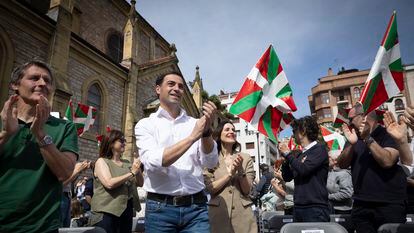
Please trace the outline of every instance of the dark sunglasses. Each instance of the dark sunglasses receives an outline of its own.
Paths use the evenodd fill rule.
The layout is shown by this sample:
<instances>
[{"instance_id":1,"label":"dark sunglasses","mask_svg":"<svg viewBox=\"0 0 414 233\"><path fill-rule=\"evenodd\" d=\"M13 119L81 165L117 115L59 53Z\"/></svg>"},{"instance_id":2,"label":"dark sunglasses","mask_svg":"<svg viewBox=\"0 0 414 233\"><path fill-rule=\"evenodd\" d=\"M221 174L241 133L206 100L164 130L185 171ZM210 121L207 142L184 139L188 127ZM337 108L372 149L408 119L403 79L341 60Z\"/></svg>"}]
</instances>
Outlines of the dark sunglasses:
<instances>
[{"instance_id":1,"label":"dark sunglasses","mask_svg":"<svg viewBox=\"0 0 414 233\"><path fill-rule=\"evenodd\" d=\"M122 143L125 143L126 141L126 139L124 138L119 138L121 139L117 139Z\"/></svg>"}]
</instances>

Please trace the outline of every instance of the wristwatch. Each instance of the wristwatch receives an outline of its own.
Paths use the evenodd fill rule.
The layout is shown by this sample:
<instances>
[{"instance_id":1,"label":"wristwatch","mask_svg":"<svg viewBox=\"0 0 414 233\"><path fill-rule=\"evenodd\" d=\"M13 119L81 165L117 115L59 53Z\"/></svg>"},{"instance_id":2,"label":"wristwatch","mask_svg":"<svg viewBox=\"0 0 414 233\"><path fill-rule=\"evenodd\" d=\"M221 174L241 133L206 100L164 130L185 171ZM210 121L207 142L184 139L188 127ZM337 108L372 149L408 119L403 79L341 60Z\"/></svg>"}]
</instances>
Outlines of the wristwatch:
<instances>
[{"instance_id":1,"label":"wristwatch","mask_svg":"<svg viewBox=\"0 0 414 233\"><path fill-rule=\"evenodd\" d=\"M45 135L43 139L38 142L39 143L39 147L44 147L48 145L53 144L53 140L51 136L49 135Z\"/></svg>"},{"instance_id":2,"label":"wristwatch","mask_svg":"<svg viewBox=\"0 0 414 233\"><path fill-rule=\"evenodd\" d=\"M364 140L365 144L368 146L374 142L375 142L374 138L373 138L370 136Z\"/></svg>"}]
</instances>

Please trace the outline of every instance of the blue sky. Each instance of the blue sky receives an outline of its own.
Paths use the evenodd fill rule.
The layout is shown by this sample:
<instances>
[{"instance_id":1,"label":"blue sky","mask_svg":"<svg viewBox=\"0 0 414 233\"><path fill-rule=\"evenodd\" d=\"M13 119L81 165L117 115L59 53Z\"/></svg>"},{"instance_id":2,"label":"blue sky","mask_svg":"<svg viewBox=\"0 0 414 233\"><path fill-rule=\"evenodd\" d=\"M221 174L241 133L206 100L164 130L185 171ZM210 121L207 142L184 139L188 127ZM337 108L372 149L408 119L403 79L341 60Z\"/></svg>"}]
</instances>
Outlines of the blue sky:
<instances>
[{"instance_id":1,"label":"blue sky","mask_svg":"<svg viewBox=\"0 0 414 233\"><path fill-rule=\"evenodd\" d=\"M204 87L210 94L217 94L221 89L228 92L239 90L246 76L269 44L273 44L292 87L295 101L299 110L293 114L298 117L310 114L307 98L312 87L316 85L319 78L325 76L330 66L336 73L342 66L348 69L355 68L360 70L369 69L373 62L392 12L396 9L402 60L404 64L414 64L414 0L400 0L396 1L382 0L264 0L258 1L238 0L138 0L135 8L169 43L175 43L180 67L187 81L193 80L196 66L199 65Z\"/></svg>"}]
</instances>

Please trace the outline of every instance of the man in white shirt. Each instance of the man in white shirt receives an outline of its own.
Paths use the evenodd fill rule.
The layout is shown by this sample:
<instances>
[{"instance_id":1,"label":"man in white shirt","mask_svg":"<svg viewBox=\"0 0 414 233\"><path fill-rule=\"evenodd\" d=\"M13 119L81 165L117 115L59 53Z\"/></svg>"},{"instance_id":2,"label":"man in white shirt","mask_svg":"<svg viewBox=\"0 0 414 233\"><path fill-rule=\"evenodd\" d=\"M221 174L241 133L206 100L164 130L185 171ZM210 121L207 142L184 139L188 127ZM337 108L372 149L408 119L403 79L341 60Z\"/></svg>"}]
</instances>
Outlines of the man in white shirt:
<instances>
[{"instance_id":1,"label":"man in white shirt","mask_svg":"<svg viewBox=\"0 0 414 233\"><path fill-rule=\"evenodd\" d=\"M217 165L218 159L217 147L211 135L211 123L216 111L216 106L210 101L203 104L203 116L199 119L195 119L187 115L185 110L181 108L181 100L184 94L184 80L181 74L176 72L171 72L157 78L155 89L160 101L160 106L158 110L147 118L140 120L135 127L136 140L141 160L145 167L144 188L148 193L147 197L145 219L145 228L147 232L210 232L207 205L207 199L203 191L205 187L203 176L203 167L212 168Z\"/></svg>"}]
</instances>

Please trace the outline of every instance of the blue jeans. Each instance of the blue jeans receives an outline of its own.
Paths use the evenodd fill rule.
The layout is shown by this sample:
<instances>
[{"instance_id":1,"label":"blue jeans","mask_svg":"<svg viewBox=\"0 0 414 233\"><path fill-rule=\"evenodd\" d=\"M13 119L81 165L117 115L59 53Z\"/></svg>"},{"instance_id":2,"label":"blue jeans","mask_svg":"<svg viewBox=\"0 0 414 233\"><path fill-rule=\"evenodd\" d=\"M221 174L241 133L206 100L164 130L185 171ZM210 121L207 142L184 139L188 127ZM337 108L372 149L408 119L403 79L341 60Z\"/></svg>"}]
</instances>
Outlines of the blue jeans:
<instances>
[{"instance_id":1,"label":"blue jeans","mask_svg":"<svg viewBox=\"0 0 414 233\"><path fill-rule=\"evenodd\" d=\"M146 203L145 218L145 232L156 233L160 232L164 233L175 233L179 232L184 233L186 232L209 233L210 229L208 213L207 204L194 204L187 206L176 206L168 204L147 199Z\"/></svg>"},{"instance_id":2,"label":"blue jeans","mask_svg":"<svg viewBox=\"0 0 414 233\"><path fill-rule=\"evenodd\" d=\"M330 218L329 214L330 212L328 207L322 207L317 206L307 207L299 206L301 207L295 206L293 211L294 221L295 222L329 222Z\"/></svg>"},{"instance_id":3,"label":"blue jeans","mask_svg":"<svg viewBox=\"0 0 414 233\"><path fill-rule=\"evenodd\" d=\"M70 212L71 206L71 200L69 196L69 193L65 192L62 192L62 196L60 206L60 217L61 227L68 227L70 226L71 216L71 210Z\"/></svg>"}]
</instances>

